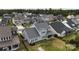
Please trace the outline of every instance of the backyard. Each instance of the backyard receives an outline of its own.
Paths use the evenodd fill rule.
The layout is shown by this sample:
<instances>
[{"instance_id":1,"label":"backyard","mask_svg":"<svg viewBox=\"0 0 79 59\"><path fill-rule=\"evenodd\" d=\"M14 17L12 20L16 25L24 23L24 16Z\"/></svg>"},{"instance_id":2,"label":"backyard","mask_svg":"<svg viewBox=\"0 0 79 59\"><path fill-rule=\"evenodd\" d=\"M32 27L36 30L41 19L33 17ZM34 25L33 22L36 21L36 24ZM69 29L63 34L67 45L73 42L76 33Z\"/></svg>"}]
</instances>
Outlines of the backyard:
<instances>
[{"instance_id":1,"label":"backyard","mask_svg":"<svg viewBox=\"0 0 79 59\"><path fill-rule=\"evenodd\" d=\"M56 51L54 50L58 51L61 50L59 51L63 50L64 52L65 48L65 42L59 39L55 38L52 38L48 40L43 40L39 42L35 43L35 44L36 45L32 46L26 43L28 42L25 42L25 44L27 47L29 51L41 51L39 50L43 51L45 50L46 51Z\"/></svg>"},{"instance_id":2,"label":"backyard","mask_svg":"<svg viewBox=\"0 0 79 59\"><path fill-rule=\"evenodd\" d=\"M71 40L75 40L75 41L78 40L79 36L79 35L78 31L77 33L72 33L62 38L56 38L56 37L48 39L49 40L43 40L36 43L34 43L36 44L32 46L27 43L28 42L23 40L24 38L23 39L22 35L19 34L20 42L20 48L17 50L22 51L70 51L75 50L75 51L79 50L79 47L76 48L76 45L69 43ZM76 38L77 38L78 39L76 39Z\"/></svg>"}]
</instances>

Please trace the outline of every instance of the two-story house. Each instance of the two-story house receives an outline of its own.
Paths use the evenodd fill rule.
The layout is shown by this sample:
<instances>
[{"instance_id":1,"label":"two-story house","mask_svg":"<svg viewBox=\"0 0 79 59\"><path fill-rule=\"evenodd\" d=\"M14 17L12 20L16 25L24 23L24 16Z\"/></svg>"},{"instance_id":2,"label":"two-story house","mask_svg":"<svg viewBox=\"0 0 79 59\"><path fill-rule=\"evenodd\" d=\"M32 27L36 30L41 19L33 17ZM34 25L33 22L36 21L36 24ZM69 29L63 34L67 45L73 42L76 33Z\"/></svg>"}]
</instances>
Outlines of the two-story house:
<instances>
[{"instance_id":1,"label":"two-story house","mask_svg":"<svg viewBox=\"0 0 79 59\"><path fill-rule=\"evenodd\" d=\"M34 25L38 32L39 32L40 36L44 37L42 38L46 38L53 35L51 34L53 33L51 33L49 24L45 22L40 22L42 23L35 23Z\"/></svg>"},{"instance_id":2,"label":"two-story house","mask_svg":"<svg viewBox=\"0 0 79 59\"><path fill-rule=\"evenodd\" d=\"M41 40L41 39L40 35L36 29L37 28L28 28L23 31L24 40L25 40L30 44L34 43Z\"/></svg>"},{"instance_id":3,"label":"two-story house","mask_svg":"<svg viewBox=\"0 0 79 59\"><path fill-rule=\"evenodd\" d=\"M0 51L9 51L18 49L19 47L20 42L18 37L19 36L15 35L16 34L15 30L6 26L0 26Z\"/></svg>"},{"instance_id":4,"label":"two-story house","mask_svg":"<svg viewBox=\"0 0 79 59\"><path fill-rule=\"evenodd\" d=\"M23 33L24 39L28 41L28 43L34 43L38 41L46 39L52 36L52 33L51 33L49 25L45 22L41 23L37 23L33 24L32 28L28 28L23 31Z\"/></svg>"}]
</instances>

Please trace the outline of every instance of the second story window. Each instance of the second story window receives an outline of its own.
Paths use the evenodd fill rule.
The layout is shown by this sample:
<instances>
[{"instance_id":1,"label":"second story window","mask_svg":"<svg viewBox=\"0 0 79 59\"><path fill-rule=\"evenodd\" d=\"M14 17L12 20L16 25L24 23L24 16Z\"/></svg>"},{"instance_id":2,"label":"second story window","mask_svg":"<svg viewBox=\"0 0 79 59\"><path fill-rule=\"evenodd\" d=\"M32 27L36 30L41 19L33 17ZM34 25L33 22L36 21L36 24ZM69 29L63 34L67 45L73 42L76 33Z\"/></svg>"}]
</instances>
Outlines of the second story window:
<instances>
[{"instance_id":1,"label":"second story window","mask_svg":"<svg viewBox=\"0 0 79 59\"><path fill-rule=\"evenodd\" d=\"M44 33L46 32L41 32Z\"/></svg>"},{"instance_id":2,"label":"second story window","mask_svg":"<svg viewBox=\"0 0 79 59\"><path fill-rule=\"evenodd\" d=\"M5 42L5 38L4 36L4 40Z\"/></svg>"},{"instance_id":3,"label":"second story window","mask_svg":"<svg viewBox=\"0 0 79 59\"><path fill-rule=\"evenodd\" d=\"M10 40L10 35L9 38Z\"/></svg>"},{"instance_id":4,"label":"second story window","mask_svg":"<svg viewBox=\"0 0 79 59\"><path fill-rule=\"evenodd\" d=\"M3 41L3 38L1 38L1 41Z\"/></svg>"},{"instance_id":5,"label":"second story window","mask_svg":"<svg viewBox=\"0 0 79 59\"><path fill-rule=\"evenodd\" d=\"M6 37L6 40L8 40L8 37Z\"/></svg>"}]
</instances>

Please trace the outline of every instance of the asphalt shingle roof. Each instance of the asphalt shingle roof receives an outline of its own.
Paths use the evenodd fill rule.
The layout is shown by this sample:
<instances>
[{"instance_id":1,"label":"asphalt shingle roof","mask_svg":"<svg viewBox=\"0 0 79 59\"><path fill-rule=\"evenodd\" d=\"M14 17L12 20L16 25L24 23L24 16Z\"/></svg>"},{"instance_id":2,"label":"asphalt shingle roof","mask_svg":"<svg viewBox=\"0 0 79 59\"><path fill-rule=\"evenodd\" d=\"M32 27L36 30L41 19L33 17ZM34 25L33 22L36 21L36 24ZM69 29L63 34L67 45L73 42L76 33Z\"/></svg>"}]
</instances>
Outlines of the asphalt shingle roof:
<instances>
[{"instance_id":1,"label":"asphalt shingle roof","mask_svg":"<svg viewBox=\"0 0 79 59\"><path fill-rule=\"evenodd\" d=\"M60 22L54 22L56 23L52 23L51 25L54 29L56 32L61 33L63 32L61 31L66 31L67 32L71 30L62 23Z\"/></svg>"},{"instance_id":2,"label":"asphalt shingle roof","mask_svg":"<svg viewBox=\"0 0 79 59\"><path fill-rule=\"evenodd\" d=\"M71 28L72 26L72 28L76 26L76 25L70 18L68 21L67 19L67 23Z\"/></svg>"},{"instance_id":3,"label":"asphalt shingle roof","mask_svg":"<svg viewBox=\"0 0 79 59\"><path fill-rule=\"evenodd\" d=\"M49 27L49 26L46 22L42 22L40 23L36 23L35 26L36 26L38 30L44 29L48 29Z\"/></svg>"},{"instance_id":4,"label":"asphalt shingle roof","mask_svg":"<svg viewBox=\"0 0 79 59\"><path fill-rule=\"evenodd\" d=\"M12 35L11 30L11 29L5 26L0 26L0 37L4 38L2 37L8 37Z\"/></svg>"},{"instance_id":5,"label":"asphalt shingle roof","mask_svg":"<svg viewBox=\"0 0 79 59\"><path fill-rule=\"evenodd\" d=\"M40 36L36 29L34 28L29 28L25 29L25 30L29 38L39 37Z\"/></svg>"},{"instance_id":6,"label":"asphalt shingle roof","mask_svg":"<svg viewBox=\"0 0 79 59\"><path fill-rule=\"evenodd\" d=\"M12 40L0 42L0 48L9 46L17 44L21 44L20 43L18 36L15 36Z\"/></svg>"}]
</instances>

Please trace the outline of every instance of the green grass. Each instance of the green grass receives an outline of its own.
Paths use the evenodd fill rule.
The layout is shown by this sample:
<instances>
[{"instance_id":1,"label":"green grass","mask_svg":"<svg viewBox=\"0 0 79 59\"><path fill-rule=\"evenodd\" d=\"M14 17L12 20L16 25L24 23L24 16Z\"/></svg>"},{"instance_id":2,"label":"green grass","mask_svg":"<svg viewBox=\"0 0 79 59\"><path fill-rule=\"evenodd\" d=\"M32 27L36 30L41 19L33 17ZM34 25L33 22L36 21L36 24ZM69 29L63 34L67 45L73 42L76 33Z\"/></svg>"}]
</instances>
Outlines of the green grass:
<instances>
[{"instance_id":1,"label":"green grass","mask_svg":"<svg viewBox=\"0 0 79 59\"><path fill-rule=\"evenodd\" d=\"M31 25L31 23L26 23L22 24L24 27L30 27Z\"/></svg>"},{"instance_id":2,"label":"green grass","mask_svg":"<svg viewBox=\"0 0 79 59\"><path fill-rule=\"evenodd\" d=\"M66 35L68 36L63 37L63 41L64 39L67 43L68 42L71 40L75 40L76 38L76 37L75 33L71 33L71 34Z\"/></svg>"},{"instance_id":3,"label":"green grass","mask_svg":"<svg viewBox=\"0 0 79 59\"><path fill-rule=\"evenodd\" d=\"M65 50L65 47L64 44L62 42L64 42L64 41L58 39L58 40L55 41L58 41L54 46L53 43L54 43L53 39L49 39L49 40L42 40L42 41L37 42L34 46L30 46L29 44L25 43L29 51L38 51L38 49L39 47L42 47L45 51L62 51L63 50L64 51ZM64 47L60 49L61 48L55 47L55 45L57 46L59 46L60 43ZM61 41L61 43L60 42ZM58 42L59 42L59 43Z\"/></svg>"},{"instance_id":4,"label":"green grass","mask_svg":"<svg viewBox=\"0 0 79 59\"><path fill-rule=\"evenodd\" d=\"M72 51L79 51L79 46L78 48L76 48Z\"/></svg>"},{"instance_id":5,"label":"green grass","mask_svg":"<svg viewBox=\"0 0 79 59\"><path fill-rule=\"evenodd\" d=\"M56 39L51 39L48 41L44 42L41 44L39 45L42 47L47 51L62 51L63 50L64 52L65 48L65 42L59 39L55 38ZM63 46L62 47L62 48L59 47Z\"/></svg>"},{"instance_id":6,"label":"green grass","mask_svg":"<svg viewBox=\"0 0 79 59\"><path fill-rule=\"evenodd\" d=\"M0 19L2 19L2 16L0 16Z\"/></svg>"},{"instance_id":7,"label":"green grass","mask_svg":"<svg viewBox=\"0 0 79 59\"><path fill-rule=\"evenodd\" d=\"M73 39L74 41L78 35L79 37L79 33L75 34L76 33L72 33L62 38L52 38L48 40L43 40L36 43L35 44L34 46L29 45L26 41L23 41L23 38L19 35L20 40L21 44L20 42L20 48L17 50L21 51L25 50L24 51L30 50L28 51L38 51L38 48L41 47L46 51L70 51L74 49L71 49L75 46L71 44L69 46L68 44L70 44L65 42L67 41L67 42ZM75 48L75 52L77 50L79 50L79 48ZM66 40L66 41L62 41L62 40ZM66 46L67 45L67 48Z\"/></svg>"},{"instance_id":8,"label":"green grass","mask_svg":"<svg viewBox=\"0 0 79 59\"><path fill-rule=\"evenodd\" d=\"M14 25L12 21L13 20L9 20L7 23L7 26L13 26Z\"/></svg>"},{"instance_id":9,"label":"green grass","mask_svg":"<svg viewBox=\"0 0 79 59\"><path fill-rule=\"evenodd\" d=\"M0 21L2 21L2 16L0 16Z\"/></svg>"},{"instance_id":10,"label":"green grass","mask_svg":"<svg viewBox=\"0 0 79 59\"><path fill-rule=\"evenodd\" d=\"M66 47L66 42L69 42L70 40L75 40L77 35L75 33L72 33L62 38L53 38L48 40L42 40L43 41L37 42L36 45L33 46L30 46L30 45L26 44L28 48L30 51L37 51L38 49L37 49L38 47L42 47L45 51L66 51L67 50L68 51L69 50L69 51L73 49L70 49L69 47L71 47L70 45L68 48ZM62 40L65 40L65 41L62 41ZM66 49L67 48L67 49Z\"/></svg>"}]
</instances>

